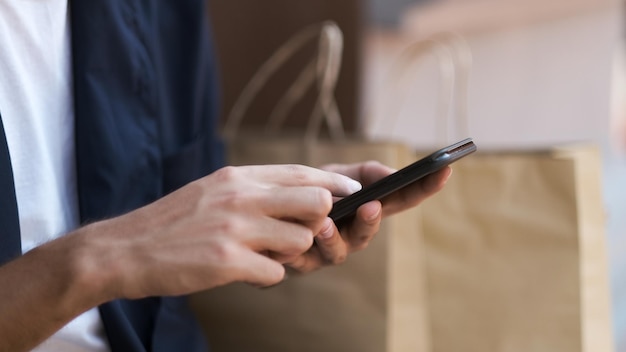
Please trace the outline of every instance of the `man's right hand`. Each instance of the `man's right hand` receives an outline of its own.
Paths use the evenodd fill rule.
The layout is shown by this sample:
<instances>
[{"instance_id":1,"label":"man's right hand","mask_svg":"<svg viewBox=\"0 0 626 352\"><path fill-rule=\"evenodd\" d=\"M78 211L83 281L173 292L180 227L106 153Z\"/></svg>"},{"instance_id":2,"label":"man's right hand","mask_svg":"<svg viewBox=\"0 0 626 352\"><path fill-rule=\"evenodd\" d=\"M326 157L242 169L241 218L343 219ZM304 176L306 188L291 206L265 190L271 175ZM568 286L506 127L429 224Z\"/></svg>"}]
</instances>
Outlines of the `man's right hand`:
<instances>
[{"instance_id":1,"label":"man's right hand","mask_svg":"<svg viewBox=\"0 0 626 352\"><path fill-rule=\"evenodd\" d=\"M274 165L268 166L227 167L186 186L158 201L121 217L90 225L72 236L80 236L89 267L99 270L106 268L109 272L104 282L113 298L137 298L156 295L181 295L237 281L242 281L261 286L276 284L284 278L284 267L272 258L280 258L281 262L286 262L308 250L332 207L333 196L345 196L358 190L361 184L345 176L299 165Z\"/></svg>"},{"instance_id":2,"label":"man's right hand","mask_svg":"<svg viewBox=\"0 0 626 352\"><path fill-rule=\"evenodd\" d=\"M35 248L24 255L0 267L0 307L0 351L26 351L32 349L72 319L89 309L113 299L166 295L181 295L241 280L261 287L281 282L284 275L283 263L288 263L311 247L314 235L322 230L332 205L332 196L345 196L361 188L359 183L339 174L297 165L267 166L227 167L192 183L149 205L119 217L90 224L67 235Z\"/></svg>"}]
</instances>

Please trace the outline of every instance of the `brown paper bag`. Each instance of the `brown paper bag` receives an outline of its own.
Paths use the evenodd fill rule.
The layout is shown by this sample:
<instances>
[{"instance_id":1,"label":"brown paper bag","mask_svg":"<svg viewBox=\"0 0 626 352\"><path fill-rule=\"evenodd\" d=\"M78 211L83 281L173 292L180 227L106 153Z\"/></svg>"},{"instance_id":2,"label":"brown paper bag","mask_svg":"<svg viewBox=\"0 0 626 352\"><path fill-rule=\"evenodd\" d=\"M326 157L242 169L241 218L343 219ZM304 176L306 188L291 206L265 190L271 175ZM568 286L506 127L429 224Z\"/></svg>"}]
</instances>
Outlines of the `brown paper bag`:
<instances>
[{"instance_id":1,"label":"brown paper bag","mask_svg":"<svg viewBox=\"0 0 626 352\"><path fill-rule=\"evenodd\" d=\"M414 210L385 220L378 236L367 249L350 257L344 265L326 268L310 274L292 277L274 288L256 289L243 284L224 287L209 291L194 297L194 305L205 328L214 351L357 351L361 352L408 351L429 351L424 297L421 236L419 230L418 212ZM247 164L250 156L259 163L275 163L304 162L311 164L321 164L329 162L353 162L372 158L397 166L406 164L412 153L401 145L358 143L319 143L314 146L304 146L300 141L284 141L237 143L240 148L232 149L231 157L239 163ZM305 153L298 160L292 159L289 152L295 150Z\"/></svg>"},{"instance_id":2,"label":"brown paper bag","mask_svg":"<svg viewBox=\"0 0 626 352\"><path fill-rule=\"evenodd\" d=\"M481 153L481 141L475 140L480 152L452 165L455 173L443 191L422 205L429 318L433 351L440 352L542 351L559 352L613 351L609 290L599 152L593 147L560 148L542 152ZM402 105L397 103L413 82L411 71L424 56L435 54L438 59L442 79L438 119L440 140L450 140L450 135L471 136L467 105L472 52L461 36L442 34L418 42L406 49L392 73L389 106L383 112L392 112L388 116L399 115L393 109ZM384 121L401 127L400 122Z\"/></svg>"},{"instance_id":3,"label":"brown paper bag","mask_svg":"<svg viewBox=\"0 0 626 352\"><path fill-rule=\"evenodd\" d=\"M577 147L538 153L477 154L454 165L454 176L443 191L422 206L426 253L427 285L433 350L439 352L483 352L487 351L526 352L607 352L613 349L603 207L601 192L599 152L593 148Z\"/></svg>"}]
</instances>

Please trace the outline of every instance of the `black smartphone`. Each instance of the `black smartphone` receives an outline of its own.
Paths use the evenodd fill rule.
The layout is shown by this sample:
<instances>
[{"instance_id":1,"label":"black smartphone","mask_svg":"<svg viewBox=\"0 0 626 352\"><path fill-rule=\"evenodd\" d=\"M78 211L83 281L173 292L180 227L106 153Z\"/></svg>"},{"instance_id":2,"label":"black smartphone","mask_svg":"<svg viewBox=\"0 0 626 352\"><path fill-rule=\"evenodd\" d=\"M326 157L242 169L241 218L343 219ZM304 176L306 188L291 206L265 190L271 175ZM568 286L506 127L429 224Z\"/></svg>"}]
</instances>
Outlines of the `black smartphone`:
<instances>
[{"instance_id":1,"label":"black smartphone","mask_svg":"<svg viewBox=\"0 0 626 352\"><path fill-rule=\"evenodd\" d=\"M435 172L441 169L455 161L476 151L477 149L471 138L468 138L449 146L441 149L368 186L355 193L340 200L335 203L329 215L336 223L353 215L360 206L372 200L378 200Z\"/></svg>"}]
</instances>

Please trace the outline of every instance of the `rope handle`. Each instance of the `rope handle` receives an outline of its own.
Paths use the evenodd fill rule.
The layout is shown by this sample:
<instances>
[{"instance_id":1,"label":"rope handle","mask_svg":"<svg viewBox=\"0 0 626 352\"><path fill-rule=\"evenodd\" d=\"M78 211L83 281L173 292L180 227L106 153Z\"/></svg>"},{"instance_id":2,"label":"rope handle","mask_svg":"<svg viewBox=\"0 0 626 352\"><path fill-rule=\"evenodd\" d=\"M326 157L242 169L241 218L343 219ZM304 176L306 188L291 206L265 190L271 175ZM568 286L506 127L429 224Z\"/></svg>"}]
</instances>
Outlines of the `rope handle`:
<instances>
[{"instance_id":1,"label":"rope handle","mask_svg":"<svg viewBox=\"0 0 626 352\"><path fill-rule=\"evenodd\" d=\"M462 37L456 34L445 32L416 42L405 48L393 66L385 86L390 87L387 91L393 94L398 99L386 99L387 104L383 104L381 111L392 117L393 121L383 121L393 125L392 132L399 123L398 118L406 96L403 97L396 92L406 91L403 87L409 86L412 77L406 73L411 70L427 55L434 54L437 59L441 81L438 108L438 120L440 128L440 140L450 142L454 134L450 130L451 122L455 122L456 130L463 135L469 135L468 96L472 56L470 47ZM453 107L455 119L451 115Z\"/></svg>"},{"instance_id":2,"label":"rope handle","mask_svg":"<svg viewBox=\"0 0 626 352\"><path fill-rule=\"evenodd\" d=\"M311 59L278 102L270 114L265 130L267 134L280 131L288 114L297 102L301 100L309 87L316 85L319 92L318 97L308 122L305 132L305 139L311 141L317 139L323 122L326 121L333 139L345 139L345 134L340 114L334 97L334 93L341 66L341 61L343 49L343 35L337 24L331 21L327 21L320 24L309 26L298 32L279 48L263 63L244 88L227 117L224 126L223 133L226 138L233 139L237 134L243 120L252 102L269 80L282 66L289 59L308 42L318 37L318 51L317 56Z\"/></svg>"}]
</instances>

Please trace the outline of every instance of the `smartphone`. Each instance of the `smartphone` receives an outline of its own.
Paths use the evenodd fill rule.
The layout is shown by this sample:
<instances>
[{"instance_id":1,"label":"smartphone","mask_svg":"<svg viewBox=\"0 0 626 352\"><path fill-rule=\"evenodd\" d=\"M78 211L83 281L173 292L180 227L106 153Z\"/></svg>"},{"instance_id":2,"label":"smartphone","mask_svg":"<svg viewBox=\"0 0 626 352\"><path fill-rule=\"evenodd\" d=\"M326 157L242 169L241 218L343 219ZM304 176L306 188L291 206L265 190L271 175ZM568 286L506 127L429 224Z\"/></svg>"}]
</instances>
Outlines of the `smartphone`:
<instances>
[{"instance_id":1,"label":"smartphone","mask_svg":"<svg viewBox=\"0 0 626 352\"><path fill-rule=\"evenodd\" d=\"M461 141L439 150L368 186L353 194L338 201L334 204L329 216L336 223L346 219L354 215L357 209L362 205L373 200L378 200L415 182L430 174L431 174L464 157L476 151L478 149L470 137Z\"/></svg>"}]
</instances>

